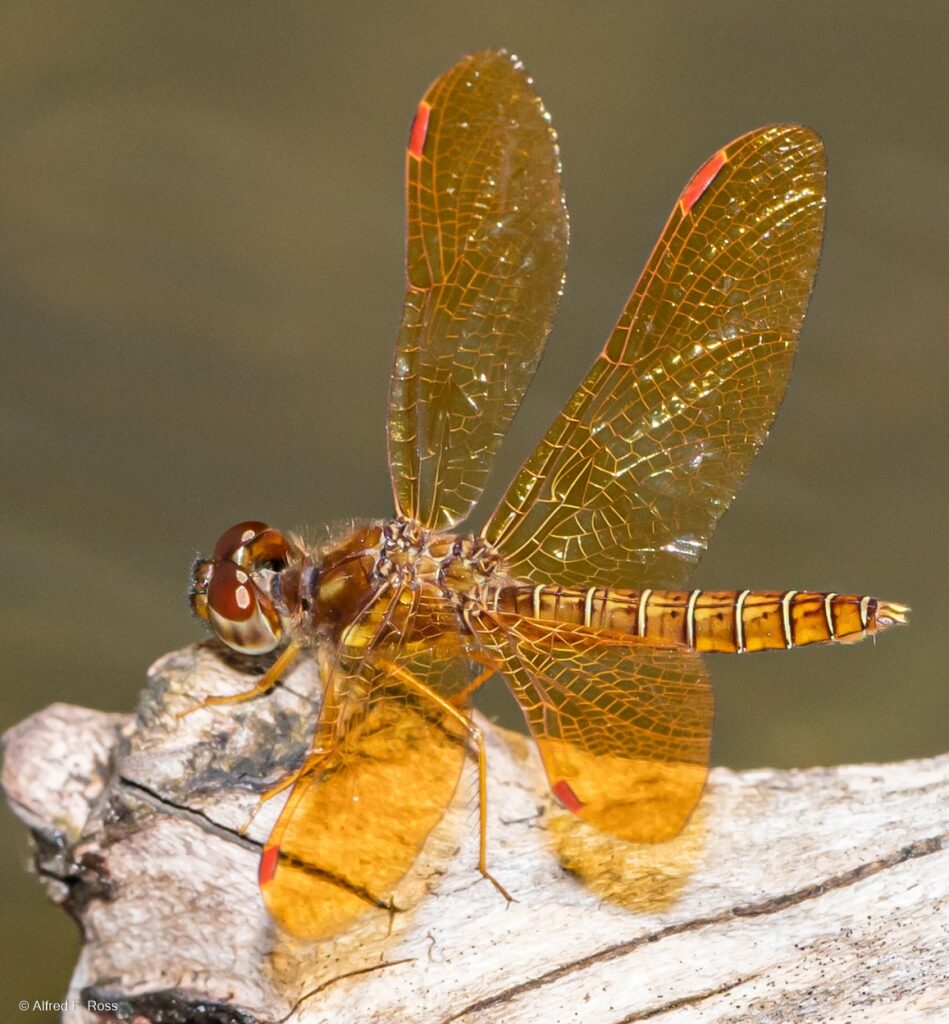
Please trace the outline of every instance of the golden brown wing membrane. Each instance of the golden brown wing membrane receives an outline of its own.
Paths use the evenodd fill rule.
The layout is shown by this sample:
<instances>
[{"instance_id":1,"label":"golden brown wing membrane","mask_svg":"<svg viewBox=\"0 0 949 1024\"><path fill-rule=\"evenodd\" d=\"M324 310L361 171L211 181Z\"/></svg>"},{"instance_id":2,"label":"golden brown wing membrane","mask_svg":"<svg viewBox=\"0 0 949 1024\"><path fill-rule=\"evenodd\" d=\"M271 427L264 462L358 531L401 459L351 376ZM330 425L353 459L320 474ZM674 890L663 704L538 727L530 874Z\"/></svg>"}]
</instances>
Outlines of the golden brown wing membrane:
<instances>
[{"instance_id":1,"label":"golden brown wing membrane","mask_svg":"<svg viewBox=\"0 0 949 1024\"><path fill-rule=\"evenodd\" d=\"M490 657L496 661L523 710L542 757L553 792L566 807L597 828L629 840L648 842L669 839L680 831L700 798L706 779L714 706L712 693L701 657L687 649L662 648L603 630L522 619L515 616L482 616L473 624Z\"/></svg>"},{"instance_id":2,"label":"golden brown wing membrane","mask_svg":"<svg viewBox=\"0 0 949 1024\"><path fill-rule=\"evenodd\" d=\"M683 192L601 356L514 481L482 533L503 552L515 576L546 583L676 587L687 578L765 437L783 395L819 257L823 223L825 168L820 138L803 126L785 125L757 130L730 143L701 169Z\"/></svg>"},{"instance_id":3,"label":"golden brown wing membrane","mask_svg":"<svg viewBox=\"0 0 949 1024\"><path fill-rule=\"evenodd\" d=\"M460 724L430 701L397 685L371 664L362 664L348 675L339 671L326 698L313 750L326 752L295 785L262 855L260 878L263 897L269 913L290 933L311 938L335 935L368 909L389 907L392 891L412 865L432 828L440 821L457 785L465 755L465 733ZM468 676L468 664L432 651L399 664L433 689L457 690Z\"/></svg>"},{"instance_id":4,"label":"golden brown wing membrane","mask_svg":"<svg viewBox=\"0 0 949 1024\"><path fill-rule=\"evenodd\" d=\"M567 218L560 186L558 151L549 119L520 64L505 53L483 52L464 59L430 86L415 118L407 155L407 292L391 382L388 436L389 459L397 510L435 529L448 528L465 517L480 495L493 457L529 383L546 339L562 284L567 238Z\"/></svg>"}]
</instances>

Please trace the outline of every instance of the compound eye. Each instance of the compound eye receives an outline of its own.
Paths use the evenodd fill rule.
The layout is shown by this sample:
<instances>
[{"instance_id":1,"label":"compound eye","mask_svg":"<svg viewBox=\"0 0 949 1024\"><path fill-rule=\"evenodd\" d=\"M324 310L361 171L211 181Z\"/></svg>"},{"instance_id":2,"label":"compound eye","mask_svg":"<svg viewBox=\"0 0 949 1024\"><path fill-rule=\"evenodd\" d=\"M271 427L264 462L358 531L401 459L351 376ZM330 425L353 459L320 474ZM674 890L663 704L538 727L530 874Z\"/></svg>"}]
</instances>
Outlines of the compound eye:
<instances>
[{"instance_id":1,"label":"compound eye","mask_svg":"<svg viewBox=\"0 0 949 1024\"><path fill-rule=\"evenodd\" d=\"M269 524L257 521L246 521L234 525L222 534L215 547L213 557L216 561L230 558L241 548L266 531L270 531Z\"/></svg>"},{"instance_id":2,"label":"compound eye","mask_svg":"<svg viewBox=\"0 0 949 1024\"><path fill-rule=\"evenodd\" d=\"M259 589L246 572L233 562L223 561L215 565L207 587L207 618L218 637L231 648L240 652L255 655L272 651L279 645L282 632L280 619L269 598Z\"/></svg>"},{"instance_id":3,"label":"compound eye","mask_svg":"<svg viewBox=\"0 0 949 1024\"><path fill-rule=\"evenodd\" d=\"M256 569L268 569L278 572L285 567L290 557L291 547L284 535L277 529L267 528L244 545L244 550L233 560L242 565L246 564Z\"/></svg>"}]
</instances>

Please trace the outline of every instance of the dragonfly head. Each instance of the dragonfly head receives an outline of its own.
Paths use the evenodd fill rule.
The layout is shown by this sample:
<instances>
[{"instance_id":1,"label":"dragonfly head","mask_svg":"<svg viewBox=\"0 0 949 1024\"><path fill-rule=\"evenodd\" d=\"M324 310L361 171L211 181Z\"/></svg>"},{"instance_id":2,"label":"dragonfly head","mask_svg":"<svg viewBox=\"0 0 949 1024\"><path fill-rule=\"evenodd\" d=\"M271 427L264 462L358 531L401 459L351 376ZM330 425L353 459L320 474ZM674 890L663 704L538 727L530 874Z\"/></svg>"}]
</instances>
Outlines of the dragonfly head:
<instances>
[{"instance_id":1,"label":"dragonfly head","mask_svg":"<svg viewBox=\"0 0 949 1024\"><path fill-rule=\"evenodd\" d=\"M278 604L280 574L295 555L295 547L281 532L261 522L247 521L231 526L218 540L211 559L198 558L192 569L190 593L191 606L196 615L206 621L213 633L229 647L243 653L255 655L270 652L281 644L285 630Z\"/></svg>"}]
</instances>

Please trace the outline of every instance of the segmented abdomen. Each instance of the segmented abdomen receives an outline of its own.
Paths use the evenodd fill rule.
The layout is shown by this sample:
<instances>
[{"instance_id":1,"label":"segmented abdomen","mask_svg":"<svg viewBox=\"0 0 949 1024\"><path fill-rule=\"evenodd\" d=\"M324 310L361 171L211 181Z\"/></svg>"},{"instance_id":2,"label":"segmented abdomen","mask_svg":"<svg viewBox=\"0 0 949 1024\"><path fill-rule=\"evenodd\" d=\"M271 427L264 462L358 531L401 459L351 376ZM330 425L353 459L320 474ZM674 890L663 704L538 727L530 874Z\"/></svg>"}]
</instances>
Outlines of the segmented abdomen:
<instances>
[{"instance_id":1,"label":"segmented abdomen","mask_svg":"<svg viewBox=\"0 0 949 1024\"><path fill-rule=\"evenodd\" d=\"M532 618L609 629L670 645L687 646L703 652L738 652L777 649L832 641L853 642L903 619L906 609L868 596L794 591L708 591L628 590L594 587L585 589L550 586L514 585L498 589L495 609Z\"/></svg>"}]
</instances>

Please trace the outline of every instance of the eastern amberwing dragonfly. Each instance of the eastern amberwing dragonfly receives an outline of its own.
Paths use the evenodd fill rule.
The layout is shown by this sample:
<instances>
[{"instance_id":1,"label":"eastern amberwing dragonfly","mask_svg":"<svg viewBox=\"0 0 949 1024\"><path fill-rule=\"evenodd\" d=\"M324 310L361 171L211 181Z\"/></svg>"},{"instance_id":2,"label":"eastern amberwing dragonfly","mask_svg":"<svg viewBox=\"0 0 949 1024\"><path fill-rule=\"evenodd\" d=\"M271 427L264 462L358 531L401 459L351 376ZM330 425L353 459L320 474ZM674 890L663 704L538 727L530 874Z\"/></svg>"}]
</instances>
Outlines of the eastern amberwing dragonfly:
<instances>
[{"instance_id":1,"label":"eastern amberwing dragonfly","mask_svg":"<svg viewBox=\"0 0 949 1024\"><path fill-rule=\"evenodd\" d=\"M767 433L784 392L819 257L825 206L825 166L821 140L800 124L776 125L748 133L718 150L687 183L601 355L478 533L454 534L478 503L493 459L539 361L561 290L568 234L557 143L549 117L519 61L501 51L470 55L432 84L417 109L407 145L407 293L391 378L387 447L396 512L316 548L260 522L243 522L223 533L212 556L194 565L192 606L227 646L249 654L281 653L252 690L199 705L242 701L269 692L301 651L314 652L325 690L310 754L299 770L263 795L294 787L261 856L260 882L267 909L290 933L332 935L369 907L384 907L454 795L469 743L476 752L480 777L480 872L505 892L487 870L485 745L470 715L470 697L482 682L498 673L518 699L558 802L595 827L627 840L656 842L678 834L700 797L707 773L714 700L701 653L753 651L858 639L906 619L906 607L867 596L813 592L681 590Z\"/></svg>"}]
</instances>

